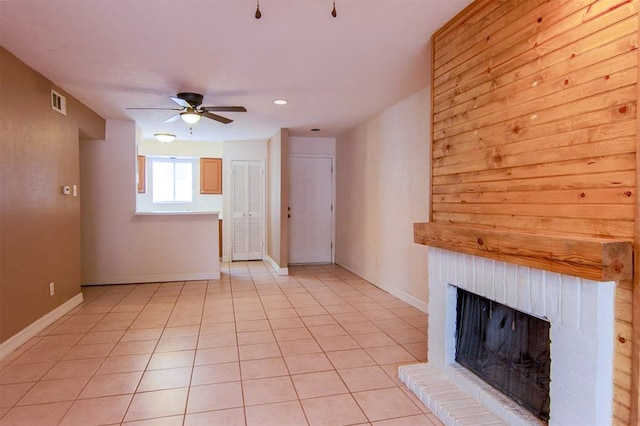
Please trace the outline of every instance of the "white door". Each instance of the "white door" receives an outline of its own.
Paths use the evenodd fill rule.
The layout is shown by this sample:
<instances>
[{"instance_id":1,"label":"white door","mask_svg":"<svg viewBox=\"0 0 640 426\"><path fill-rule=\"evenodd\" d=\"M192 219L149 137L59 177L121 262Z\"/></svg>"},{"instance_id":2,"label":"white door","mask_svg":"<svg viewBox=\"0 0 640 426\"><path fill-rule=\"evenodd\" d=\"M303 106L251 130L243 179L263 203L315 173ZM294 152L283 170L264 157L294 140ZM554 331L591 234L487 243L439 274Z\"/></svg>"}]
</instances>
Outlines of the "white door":
<instances>
[{"instance_id":1,"label":"white door","mask_svg":"<svg viewBox=\"0 0 640 426\"><path fill-rule=\"evenodd\" d=\"M289 243L289 263L293 264L314 263L332 263L333 243L332 168L332 158L304 157L289 157L289 221L288 225Z\"/></svg>"},{"instance_id":2,"label":"white door","mask_svg":"<svg viewBox=\"0 0 640 426\"><path fill-rule=\"evenodd\" d=\"M263 164L259 161L232 161L232 211L233 215L232 232L232 260L262 260L263 236L263 195L264 181Z\"/></svg>"}]
</instances>

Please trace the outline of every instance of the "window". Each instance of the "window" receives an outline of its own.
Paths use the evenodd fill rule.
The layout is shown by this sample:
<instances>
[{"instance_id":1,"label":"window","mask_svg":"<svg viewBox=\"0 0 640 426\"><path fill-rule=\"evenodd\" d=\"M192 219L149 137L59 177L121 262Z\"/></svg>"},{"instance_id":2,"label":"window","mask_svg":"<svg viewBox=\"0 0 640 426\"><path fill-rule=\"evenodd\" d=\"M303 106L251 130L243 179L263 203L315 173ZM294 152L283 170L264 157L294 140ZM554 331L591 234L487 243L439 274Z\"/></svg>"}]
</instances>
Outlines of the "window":
<instances>
[{"instance_id":1,"label":"window","mask_svg":"<svg viewBox=\"0 0 640 426\"><path fill-rule=\"evenodd\" d=\"M154 158L152 161L152 193L153 203L186 202L193 202L193 160L187 159L165 158Z\"/></svg>"}]
</instances>

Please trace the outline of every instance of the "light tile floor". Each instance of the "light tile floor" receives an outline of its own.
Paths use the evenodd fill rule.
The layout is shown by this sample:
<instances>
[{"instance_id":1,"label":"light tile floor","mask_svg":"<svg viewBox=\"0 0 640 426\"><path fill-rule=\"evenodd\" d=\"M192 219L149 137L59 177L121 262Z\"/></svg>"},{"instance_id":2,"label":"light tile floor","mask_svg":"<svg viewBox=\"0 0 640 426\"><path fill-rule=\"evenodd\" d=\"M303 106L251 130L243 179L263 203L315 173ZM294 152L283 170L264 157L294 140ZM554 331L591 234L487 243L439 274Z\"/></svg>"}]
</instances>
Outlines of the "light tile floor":
<instances>
[{"instance_id":1,"label":"light tile floor","mask_svg":"<svg viewBox=\"0 0 640 426\"><path fill-rule=\"evenodd\" d=\"M434 415L396 378L398 366L425 360L427 319L425 314L336 265L291 267L289 277L278 277L262 262L223 263L221 280L83 287L85 302L0 362L0 425L186 425L311 426L368 425L385 426L442 425Z\"/></svg>"}]
</instances>

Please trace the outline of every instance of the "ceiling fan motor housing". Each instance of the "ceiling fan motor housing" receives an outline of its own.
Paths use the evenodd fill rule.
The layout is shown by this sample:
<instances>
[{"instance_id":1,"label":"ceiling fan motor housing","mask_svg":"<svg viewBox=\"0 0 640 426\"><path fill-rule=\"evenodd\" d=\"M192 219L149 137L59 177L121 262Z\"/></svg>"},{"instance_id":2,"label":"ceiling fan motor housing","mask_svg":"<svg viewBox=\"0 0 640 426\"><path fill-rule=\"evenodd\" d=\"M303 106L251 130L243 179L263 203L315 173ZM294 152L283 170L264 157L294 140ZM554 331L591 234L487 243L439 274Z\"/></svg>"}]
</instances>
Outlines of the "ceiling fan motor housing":
<instances>
[{"instance_id":1,"label":"ceiling fan motor housing","mask_svg":"<svg viewBox=\"0 0 640 426\"><path fill-rule=\"evenodd\" d=\"M186 92L182 92L177 94L177 97L184 100L194 107L194 108L202 104L203 100L203 95L195 93Z\"/></svg>"}]
</instances>

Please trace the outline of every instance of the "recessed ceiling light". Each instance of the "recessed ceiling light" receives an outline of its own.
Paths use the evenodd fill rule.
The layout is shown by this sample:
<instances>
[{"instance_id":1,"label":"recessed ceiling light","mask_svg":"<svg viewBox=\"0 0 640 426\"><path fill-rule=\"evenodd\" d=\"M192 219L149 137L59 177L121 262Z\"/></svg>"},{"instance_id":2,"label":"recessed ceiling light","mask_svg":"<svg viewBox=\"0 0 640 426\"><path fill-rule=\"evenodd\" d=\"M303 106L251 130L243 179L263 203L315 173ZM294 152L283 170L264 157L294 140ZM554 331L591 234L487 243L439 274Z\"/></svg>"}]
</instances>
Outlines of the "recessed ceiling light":
<instances>
[{"instance_id":1,"label":"recessed ceiling light","mask_svg":"<svg viewBox=\"0 0 640 426\"><path fill-rule=\"evenodd\" d=\"M314 132L318 132L321 130L318 128L313 128L311 129L310 130L310 131Z\"/></svg>"},{"instance_id":2,"label":"recessed ceiling light","mask_svg":"<svg viewBox=\"0 0 640 426\"><path fill-rule=\"evenodd\" d=\"M284 105L288 104L288 101L283 99L277 99L273 101L274 104L279 105Z\"/></svg>"}]
</instances>

